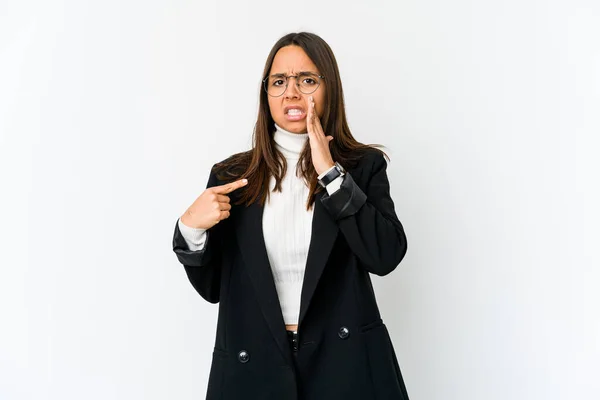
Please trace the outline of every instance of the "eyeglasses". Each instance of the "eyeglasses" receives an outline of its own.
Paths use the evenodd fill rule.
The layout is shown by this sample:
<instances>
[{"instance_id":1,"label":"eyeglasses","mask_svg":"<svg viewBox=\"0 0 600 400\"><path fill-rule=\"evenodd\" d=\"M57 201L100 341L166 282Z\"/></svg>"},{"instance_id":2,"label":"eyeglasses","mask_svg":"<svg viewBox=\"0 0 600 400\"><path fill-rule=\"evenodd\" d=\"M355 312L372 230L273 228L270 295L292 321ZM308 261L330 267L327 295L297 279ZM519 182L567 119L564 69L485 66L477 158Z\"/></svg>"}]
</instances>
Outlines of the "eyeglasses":
<instances>
[{"instance_id":1,"label":"eyeglasses","mask_svg":"<svg viewBox=\"0 0 600 400\"><path fill-rule=\"evenodd\" d=\"M296 85L301 93L306 94L311 94L315 92L321 84L321 80L326 78L325 76L319 75L309 72L301 72L297 75L291 75L287 76L282 74L274 74L263 79L263 85L268 95L274 97L278 97L284 94L288 86L289 78L296 78Z\"/></svg>"}]
</instances>

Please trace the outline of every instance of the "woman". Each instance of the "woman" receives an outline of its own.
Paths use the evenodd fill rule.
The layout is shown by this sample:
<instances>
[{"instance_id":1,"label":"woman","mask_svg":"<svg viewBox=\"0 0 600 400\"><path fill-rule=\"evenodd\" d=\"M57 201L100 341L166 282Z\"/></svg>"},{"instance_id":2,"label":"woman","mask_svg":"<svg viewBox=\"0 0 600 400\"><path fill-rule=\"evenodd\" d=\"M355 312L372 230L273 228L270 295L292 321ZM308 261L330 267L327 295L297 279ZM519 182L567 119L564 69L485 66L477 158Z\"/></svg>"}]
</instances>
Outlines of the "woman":
<instances>
[{"instance_id":1,"label":"woman","mask_svg":"<svg viewBox=\"0 0 600 400\"><path fill-rule=\"evenodd\" d=\"M383 276L393 271L406 254L407 241L390 196L385 160L380 150L357 142L351 134L346 120L341 82L335 56L325 41L312 33L292 33L283 37L275 44L266 61L260 95L260 105L251 150L234 155L213 166L206 189L179 219L175 227L173 249L196 290L207 301L220 305L207 399L324 400L409 399L387 329L380 316L369 273Z\"/></svg>"}]
</instances>

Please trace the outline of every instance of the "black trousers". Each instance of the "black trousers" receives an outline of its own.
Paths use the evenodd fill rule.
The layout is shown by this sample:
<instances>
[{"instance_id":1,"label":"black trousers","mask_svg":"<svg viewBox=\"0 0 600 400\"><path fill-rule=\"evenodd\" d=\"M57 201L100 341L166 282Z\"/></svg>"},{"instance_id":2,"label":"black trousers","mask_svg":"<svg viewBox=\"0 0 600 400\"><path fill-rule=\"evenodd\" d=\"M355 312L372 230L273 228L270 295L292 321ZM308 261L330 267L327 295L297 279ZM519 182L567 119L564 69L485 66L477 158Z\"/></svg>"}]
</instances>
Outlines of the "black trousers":
<instances>
[{"instance_id":1,"label":"black trousers","mask_svg":"<svg viewBox=\"0 0 600 400\"><path fill-rule=\"evenodd\" d=\"M296 372L298 367L296 361L297 361L297 357L299 344L297 331L289 331L288 329L287 334L288 340L292 353L294 364L294 369ZM299 381L297 382L298 388L297 386L298 392L298 400L300 400L304 397L302 393L302 385ZM299 379L298 375L296 373L297 379Z\"/></svg>"},{"instance_id":2,"label":"black trousers","mask_svg":"<svg viewBox=\"0 0 600 400\"><path fill-rule=\"evenodd\" d=\"M298 336L297 331L287 331L288 341L295 357L296 354L295 354L298 350Z\"/></svg>"}]
</instances>

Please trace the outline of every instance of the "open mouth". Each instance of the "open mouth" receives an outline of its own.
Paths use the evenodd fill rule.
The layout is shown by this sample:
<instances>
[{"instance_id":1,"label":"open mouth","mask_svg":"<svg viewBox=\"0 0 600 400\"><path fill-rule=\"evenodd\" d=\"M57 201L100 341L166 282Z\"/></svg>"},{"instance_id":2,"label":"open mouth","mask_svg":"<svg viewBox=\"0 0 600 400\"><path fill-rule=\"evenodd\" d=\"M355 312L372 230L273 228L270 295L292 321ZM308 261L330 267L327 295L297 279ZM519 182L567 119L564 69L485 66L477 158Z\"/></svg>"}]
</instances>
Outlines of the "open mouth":
<instances>
[{"instance_id":1,"label":"open mouth","mask_svg":"<svg viewBox=\"0 0 600 400\"><path fill-rule=\"evenodd\" d=\"M286 119L290 121L298 121L303 119L306 118L306 113L302 108L298 107L289 107L284 110Z\"/></svg>"}]
</instances>

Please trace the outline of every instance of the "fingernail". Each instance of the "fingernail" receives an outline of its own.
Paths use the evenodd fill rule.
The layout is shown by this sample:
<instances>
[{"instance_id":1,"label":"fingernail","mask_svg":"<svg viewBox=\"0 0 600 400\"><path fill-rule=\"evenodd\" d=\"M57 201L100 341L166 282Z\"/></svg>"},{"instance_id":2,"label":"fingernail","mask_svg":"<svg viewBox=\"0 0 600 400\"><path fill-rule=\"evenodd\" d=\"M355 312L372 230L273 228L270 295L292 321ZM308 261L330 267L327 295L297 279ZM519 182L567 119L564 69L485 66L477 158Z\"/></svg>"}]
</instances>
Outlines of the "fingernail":
<instances>
[{"instance_id":1,"label":"fingernail","mask_svg":"<svg viewBox=\"0 0 600 400\"><path fill-rule=\"evenodd\" d=\"M243 183L247 183L248 182L247 179L243 179L242 181Z\"/></svg>"}]
</instances>

